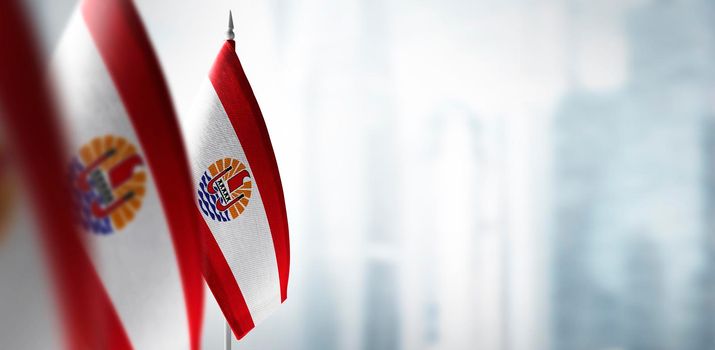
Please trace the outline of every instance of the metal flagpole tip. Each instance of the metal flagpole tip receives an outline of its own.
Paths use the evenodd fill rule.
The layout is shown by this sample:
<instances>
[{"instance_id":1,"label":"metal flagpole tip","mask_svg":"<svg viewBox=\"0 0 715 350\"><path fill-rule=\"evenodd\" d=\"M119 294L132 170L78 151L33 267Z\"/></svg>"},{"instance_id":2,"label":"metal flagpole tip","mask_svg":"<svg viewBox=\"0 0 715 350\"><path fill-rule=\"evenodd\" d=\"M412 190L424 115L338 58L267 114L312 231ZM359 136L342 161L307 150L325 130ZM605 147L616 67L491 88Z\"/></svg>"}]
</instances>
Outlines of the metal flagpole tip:
<instances>
[{"instance_id":1,"label":"metal flagpole tip","mask_svg":"<svg viewBox=\"0 0 715 350\"><path fill-rule=\"evenodd\" d=\"M235 36L235 34L233 30L234 29L234 25L232 16L232 12L230 10L229 15L229 19L227 35L227 40L234 40Z\"/></svg>"}]
</instances>

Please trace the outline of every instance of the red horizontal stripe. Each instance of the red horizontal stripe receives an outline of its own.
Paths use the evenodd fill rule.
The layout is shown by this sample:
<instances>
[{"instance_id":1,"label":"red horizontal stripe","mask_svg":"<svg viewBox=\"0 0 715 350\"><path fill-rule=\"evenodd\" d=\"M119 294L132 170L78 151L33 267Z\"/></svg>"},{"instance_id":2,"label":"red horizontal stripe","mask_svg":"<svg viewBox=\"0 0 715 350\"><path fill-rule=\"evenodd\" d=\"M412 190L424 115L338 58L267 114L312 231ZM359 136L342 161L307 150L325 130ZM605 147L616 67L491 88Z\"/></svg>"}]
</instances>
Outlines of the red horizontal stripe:
<instances>
[{"instance_id":1,"label":"red horizontal stripe","mask_svg":"<svg viewBox=\"0 0 715 350\"><path fill-rule=\"evenodd\" d=\"M198 232L191 181L187 159L175 114L162 73L137 11L129 0L85 0L82 9L86 23L125 106L147 159L151 173L154 178L170 230L177 258L185 296L191 348L199 349L203 312L203 283L201 277Z\"/></svg>"},{"instance_id":2,"label":"red horizontal stripe","mask_svg":"<svg viewBox=\"0 0 715 350\"><path fill-rule=\"evenodd\" d=\"M242 293L222 252L209 228L203 218L201 212L197 210L202 240L202 247L205 253L204 268L204 275L208 285L211 290L236 337L240 339L247 334L250 330L254 328L254 324L248 308Z\"/></svg>"},{"instance_id":3,"label":"red horizontal stripe","mask_svg":"<svg viewBox=\"0 0 715 350\"><path fill-rule=\"evenodd\" d=\"M222 48L210 72L210 80L225 110L244 151L255 180L256 186L261 194L271 232L277 263L282 301L286 300L289 271L290 256L288 226L282 186L275 157L269 136L260 109L235 51L233 41L227 41Z\"/></svg>"}]
</instances>

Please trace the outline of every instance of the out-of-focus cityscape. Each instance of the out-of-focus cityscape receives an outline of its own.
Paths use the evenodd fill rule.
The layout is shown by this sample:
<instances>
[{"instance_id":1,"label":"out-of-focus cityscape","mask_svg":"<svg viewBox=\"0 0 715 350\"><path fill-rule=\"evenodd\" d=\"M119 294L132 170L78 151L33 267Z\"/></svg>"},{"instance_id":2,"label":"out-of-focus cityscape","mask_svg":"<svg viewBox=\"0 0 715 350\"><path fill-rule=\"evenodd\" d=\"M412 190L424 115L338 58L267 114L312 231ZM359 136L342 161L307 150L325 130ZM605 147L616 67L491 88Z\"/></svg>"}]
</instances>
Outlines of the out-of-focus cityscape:
<instances>
[{"instance_id":1,"label":"out-of-focus cityscape","mask_svg":"<svg viewBox=\"0 0 715 350\"><path fill-rule=\"evenodd\" d=\"M683 350L715 350L715 3L708 0L361 0L174 1L138 0L137 4L159 56L180 116L187 113L223 39L228 9L232 9L237 21L237 48L268 125L283 180L291 230L292 262L288 302L234 347L238 349L326 349ZM36 20L49 58L75 4L70 0L28 0ZM217 349L223 345L223 320L217 306L210 300L204 328L204 348Z\"/></svg>"}]
</instances>

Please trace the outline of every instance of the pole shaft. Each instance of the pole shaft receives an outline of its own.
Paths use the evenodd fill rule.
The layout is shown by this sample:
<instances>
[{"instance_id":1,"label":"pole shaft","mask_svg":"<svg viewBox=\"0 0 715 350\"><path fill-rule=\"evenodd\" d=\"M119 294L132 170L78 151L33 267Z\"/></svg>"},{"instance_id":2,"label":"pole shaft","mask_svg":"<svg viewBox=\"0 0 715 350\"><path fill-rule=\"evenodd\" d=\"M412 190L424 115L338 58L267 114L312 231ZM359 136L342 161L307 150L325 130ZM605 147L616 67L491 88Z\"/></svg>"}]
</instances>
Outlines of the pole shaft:
<instances>
[{"instance_id":1,"label":"pole shaft","mask_svg":"<svg viewBox=\"0 0 715 350\"><path fill-rule=\"evenodd\" d=\"M224 349L227 350L231 350L232 346L232 334L231 329L228 323L229 322L225 322L225 336Z\"/></svg>"}]
</instances>

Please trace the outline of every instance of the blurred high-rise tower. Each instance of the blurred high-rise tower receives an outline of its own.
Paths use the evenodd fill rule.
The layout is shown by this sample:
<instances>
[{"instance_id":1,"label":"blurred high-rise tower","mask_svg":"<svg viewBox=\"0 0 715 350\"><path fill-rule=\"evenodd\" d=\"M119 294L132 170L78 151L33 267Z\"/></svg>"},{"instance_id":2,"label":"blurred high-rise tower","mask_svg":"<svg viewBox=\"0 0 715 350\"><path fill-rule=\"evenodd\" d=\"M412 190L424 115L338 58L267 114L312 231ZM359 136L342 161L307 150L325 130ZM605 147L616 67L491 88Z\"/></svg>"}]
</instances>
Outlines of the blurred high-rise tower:
<instances>
[{"instance_id":1,"label":"blurred high-rise tower","mask_svg":"<svg viewBox=\"0 0 715 350\"><path fill-rule=\"evenodd\" d=\"M705 156L703 128L712 113L712 75L715 70L715 56L712 49L712 5L702 0L680 1L649 1L632 9L624 24L629 62L625 87L595 93L577 85L564 99L554 121L554 209L553 214L552 343L555 349L584 349L618 347L629 349L704 349L711 331L700 326L702 314L696 306L711 289L701 283L711 266L702 247L713 229L706 219L707 202L704 179L709 161Z\"/></svg>"}]
</instances>

